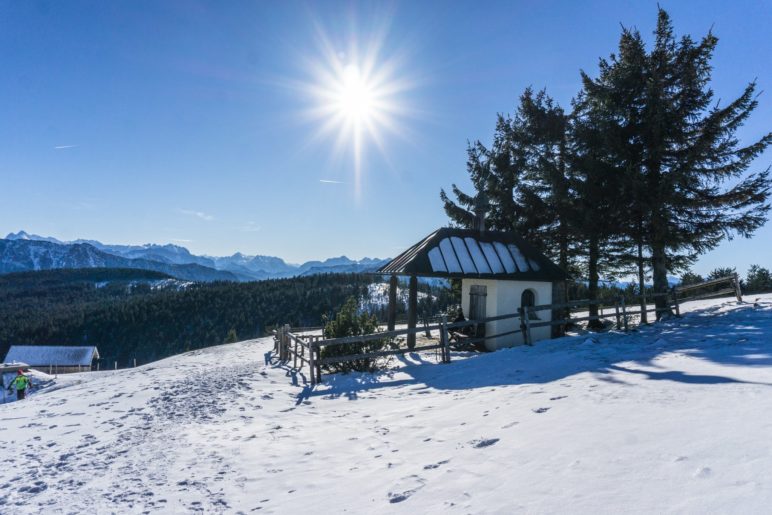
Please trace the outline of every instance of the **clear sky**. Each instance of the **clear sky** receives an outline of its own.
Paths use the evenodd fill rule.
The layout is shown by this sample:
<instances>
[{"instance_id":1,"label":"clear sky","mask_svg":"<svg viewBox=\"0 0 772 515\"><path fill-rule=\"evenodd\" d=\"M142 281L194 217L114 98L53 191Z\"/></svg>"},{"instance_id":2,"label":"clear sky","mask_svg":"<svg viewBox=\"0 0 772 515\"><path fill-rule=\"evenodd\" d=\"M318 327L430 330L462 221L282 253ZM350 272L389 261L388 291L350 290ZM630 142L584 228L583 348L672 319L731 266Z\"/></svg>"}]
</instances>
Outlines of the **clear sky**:
<instances>
[{"instance_id":1,"label":"clear sky","mask_svg":"<svg viewBox=\"0 0 772 515\"><path fill-rule=\"evenodd\" d=\"M447 221L437 194L455 182L466 188L465 149L467 140L490 141L497 112L511 112L524 87L544 88L565 106L579 89L579 69L595 74L598 58L615 51L621 25L638 27L648 38L656 21L656 3L619 1L374 2L16 1L1 0L0 9L0 232L23 230L64 239L87 238L113 243L178 243L199 254L224 255L239 252L280 256L294 262L345 254L351 257L391 257ZM673 17L677 33L701 37L712 25L720 40L714 61L714 89L720 98L734 97L755 77L763 90L772 90L772 3L759 1L659 2ZM735 240L703 257L696 269L700 273L720 265L736 266L743 273L751 262L772 266L772 224L767 224L752 241ZM750 139L772 129L772 96L768 92L740 137ZM756 169L772 165L769 151L756 163Z\"/></svg>"}]
</instances>

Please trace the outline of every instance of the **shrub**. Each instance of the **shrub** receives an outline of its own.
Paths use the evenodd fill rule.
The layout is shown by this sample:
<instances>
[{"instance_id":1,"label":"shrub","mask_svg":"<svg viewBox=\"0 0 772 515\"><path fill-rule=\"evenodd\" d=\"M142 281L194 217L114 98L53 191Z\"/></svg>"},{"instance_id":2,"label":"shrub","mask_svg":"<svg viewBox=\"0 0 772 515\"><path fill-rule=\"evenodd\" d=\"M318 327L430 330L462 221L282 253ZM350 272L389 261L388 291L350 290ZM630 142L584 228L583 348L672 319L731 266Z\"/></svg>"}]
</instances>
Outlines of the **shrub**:
<instances>
[{"instance_id":1,"label":"shrub","mask_svg":"<svg viewBox=\"0 0 772 515\"><path fill-rule=\"evenodd\" d=\"M324 333L325 338L336 338L354 336L361 336L376 333L378 329L378 323L376 317L365 313L359 313L356 297L350 297L332 321L325 318ZM383 339L322 347L321 359L332 357L348 356L379 351L383 349L388 341ZM375 358L365 358L326 365L331 372L372 371L377 368Z\"/></svg>"},{"instance_id":2,"label":"shrub","mask_svg":"<svg viewBox=\"0 0 772 515\"><path fill-rule=\"evenodd\" d=\"M746 287L749 292L755 292L753 293L772 291L772 275L769 270L758 265L752 265L748 272L746 280Z\"/></svg>"},{"instance_id":3,"label":"shrub","mask_svg":"<svg viewBox=\"0 0 772 515\"><path fill-rule=\"evenodd\" d=\"M682 275L680 281L681 286L685 286L690 285L697 284L701 283L705 281L701 275L693 273L690 269Z\"/></svg>"},{"instance_id":4,"label":"shrub","mask_svg":"<svg viewBox=\"0 0 772 515\"><path fill-rule=\"evenodd\" d=\"M237 333L235 329L236 328L231 328L228 332L225 338L224 343L234 343L239 341Z\"/></svg>"}]
</instances>

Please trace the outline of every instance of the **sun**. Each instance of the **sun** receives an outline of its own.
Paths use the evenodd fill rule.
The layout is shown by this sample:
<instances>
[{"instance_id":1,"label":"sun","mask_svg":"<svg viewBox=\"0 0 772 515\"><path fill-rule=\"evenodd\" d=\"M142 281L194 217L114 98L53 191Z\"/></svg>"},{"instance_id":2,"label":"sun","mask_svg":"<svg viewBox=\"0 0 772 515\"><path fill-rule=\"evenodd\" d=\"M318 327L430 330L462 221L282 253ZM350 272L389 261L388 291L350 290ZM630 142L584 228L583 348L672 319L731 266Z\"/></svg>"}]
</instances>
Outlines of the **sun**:
<instances>
[{"instance_id":1,"label":"sun","mask_svg":"<svg viewBox=\"0 0 772 515\"><path fill-rule=\"evenodd\" d=\"M331 148L334 155L345 153L352 157L355 189L358 196L363 169L364 154L370 147L377 148L387 159L386 144L387 136L405 137L406 131L404 123L411 113L406 101L406 93L415 87L405 71L405 63L401 53L397 51L387 52L386 31L376 31L368 41L350 38L345 46L334 44L318 26L317 51L304 56L307 79L299 84L309 104L304 116L310 119L316 128L311 134L311 141L325 142L333 141Z\"/></svg>"},{"instance_id":2,"label":"sun","mask_svg":"<svg viewBox=\"0 0 772 515\"><path fill-rule=\"evenodd\" d=\"M369 122L376 113L375 91L372 86L365 79L357 66L352 64L345 67L340 80L338 95L337 108L342 116L348 121L354 123Z\"/></svg>"}]
</instances>

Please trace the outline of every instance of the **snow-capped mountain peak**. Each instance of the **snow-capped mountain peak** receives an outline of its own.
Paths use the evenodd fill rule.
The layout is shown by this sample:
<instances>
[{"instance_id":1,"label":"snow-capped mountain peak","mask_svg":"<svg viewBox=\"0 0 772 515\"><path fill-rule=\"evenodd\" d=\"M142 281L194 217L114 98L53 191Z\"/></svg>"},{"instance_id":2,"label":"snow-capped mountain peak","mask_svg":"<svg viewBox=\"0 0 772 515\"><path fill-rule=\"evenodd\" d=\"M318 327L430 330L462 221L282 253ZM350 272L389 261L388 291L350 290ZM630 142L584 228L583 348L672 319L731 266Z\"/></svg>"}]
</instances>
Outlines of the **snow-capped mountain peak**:
<instances>
[{"instance_id":1,"label":"snow-capped mountain peak","mask_svg":"<svg viewBox=\"0 0 772 515\"><path fill-rule=\"evenodd\" d=\"M244 281L291 277L299 275L311 275L319 273L352 273L373 271L385 261L371 258L356 261L343 256L329 258L323 261L314 260L299 265L289 264L279 257L262 255L248 255L238 252L226 257L215 257L194 255L187 248L173 244L146 243L141 245L105 244L97 240L79 239L72 241L62 241L55 238L40 236L21 230L5 237L5 251L0 256L0 273L14 271L45 269L52 267L63 268L106 266L131 260L136 263L147 263L154 270L165 270L171 266L197 265L210 270L208 277L219 277L218 271L227 273L221 277L231 277ZM42 247L32 245L20 246L24 242L45 242L62 248ZM17 248L8 247L9 242L15 242ZM60 255L68 255L66 260ZM117 260L108 257L124 259Z\"/></svg>"}]
</instances>

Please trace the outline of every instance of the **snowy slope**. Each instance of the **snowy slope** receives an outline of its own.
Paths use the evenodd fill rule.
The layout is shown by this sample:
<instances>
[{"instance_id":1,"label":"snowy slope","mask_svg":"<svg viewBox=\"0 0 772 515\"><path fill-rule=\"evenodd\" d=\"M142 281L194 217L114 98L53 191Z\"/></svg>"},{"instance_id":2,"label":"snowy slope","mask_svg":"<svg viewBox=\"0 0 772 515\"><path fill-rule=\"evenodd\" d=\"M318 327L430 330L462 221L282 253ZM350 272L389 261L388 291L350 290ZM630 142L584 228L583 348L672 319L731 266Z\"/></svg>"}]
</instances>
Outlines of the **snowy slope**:
<instances>
[{"instance_id":1,"label":"snowy slope","mask_svg":"<svg viewBox=\"0 0 772 515\"><path fill-rule=\"evenodd\" d=\"M0 512L31 513L187 512L348 513L767 513L772 499L772 445L772 295L765 295L755 305L719 300L683 306L688 315L626 335L619 333L571 337L435 365L431 356L408 357L402 367L380 375L329 376L315 392L295 384L286 370L264 363L271 341L259 340L195 351L135 369L70 376L68 386L0 407Z\"/></svg>"}]
</instances>

